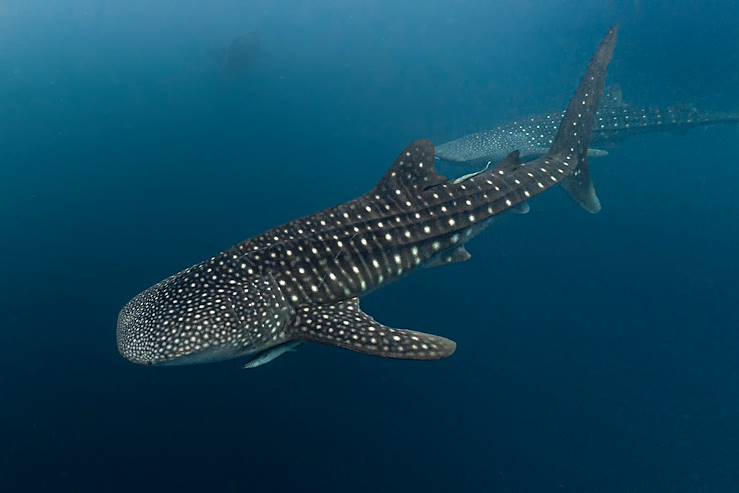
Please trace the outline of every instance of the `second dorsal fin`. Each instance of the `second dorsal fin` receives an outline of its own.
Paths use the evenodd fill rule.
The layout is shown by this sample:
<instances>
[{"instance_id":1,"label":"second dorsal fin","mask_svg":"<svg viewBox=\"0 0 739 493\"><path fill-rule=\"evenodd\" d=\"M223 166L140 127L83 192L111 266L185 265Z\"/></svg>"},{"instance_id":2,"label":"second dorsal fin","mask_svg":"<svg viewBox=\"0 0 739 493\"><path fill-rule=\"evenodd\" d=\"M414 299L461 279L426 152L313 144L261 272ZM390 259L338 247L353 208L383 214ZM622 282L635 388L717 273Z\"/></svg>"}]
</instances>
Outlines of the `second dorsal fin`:
<instances>
[{"instance_id":1,"label":"second dorsal fin","mask_svg":"<svg viewBox=\"0 0 739 493\"><path fill-rule=\"evenodd\" d=\"M519 149L512 152L496 166L496 169L505 170L511 170L521 165L520 153Z\"/></svg>"},{"instance_id":2,"label":"second dorsal fin","mask_svg":"<svg viewBox=\"0 0 739 493\"><path fill-rule=\"evenodd\" d=\"M378 184L375 190L398 190L402 193L409 191L423 190L447 181L445 177L438 174L435 169L435 153L433 144L427 140L421 140L413 143L402 152L388 172Z\"/></svg>"},{"instance_id":3,"label":"second dorsal fin","mask_svg":"<svg viewBox=\"0 0 739 493\"><path fill-rule=\"evenodd\" d=\"M623 93L621 87L617 84L613 84L606 87L601 103L601 107L608 107L621 108L629 106L623 99Z\"/></svg>"}]
</instances>

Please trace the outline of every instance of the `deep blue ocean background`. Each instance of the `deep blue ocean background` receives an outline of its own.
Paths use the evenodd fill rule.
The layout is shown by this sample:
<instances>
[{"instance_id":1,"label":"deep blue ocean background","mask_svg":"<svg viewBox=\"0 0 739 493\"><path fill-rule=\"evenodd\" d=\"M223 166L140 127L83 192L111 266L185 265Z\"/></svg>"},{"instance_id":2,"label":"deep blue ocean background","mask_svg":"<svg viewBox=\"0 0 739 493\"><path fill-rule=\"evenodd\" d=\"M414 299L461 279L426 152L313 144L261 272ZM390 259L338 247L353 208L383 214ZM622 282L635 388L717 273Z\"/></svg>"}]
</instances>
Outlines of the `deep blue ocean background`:
<instances>
[{"instance_id":1,"label":"deep blue ocean background","mask_svg":"<svg viewBox=\"0 0 739 493\"><path fill-rule=\"evenodd\" d=\"M739 127L727 126L634 137L590 165L605 209L598 215L585 214L558 189L534 199L529 216L506 215L470 245L472 262L418 272L363 299L363 308L385 324L437 333L458 341L457 354L440 362L390 361L311 344L252 371L241 370L242 361L196 366L154 368L132 365L116 353L116 313L134 294L161 279L268 228L356 197L372 188L405 145L420 137L442 142L528 114L563 109L607 27L618 22L623 29L610 75L631 103L652 106L686 103L713 110L739 110L739 7L735 1L454 0L390 1L5 0L0 5L0 227L2 326L0 333L0 491L444 492L737 492L739 481ZM242 77L223 77L223 49L236 37L257 32L261 52Z\"/></svg>"}]
</instances>

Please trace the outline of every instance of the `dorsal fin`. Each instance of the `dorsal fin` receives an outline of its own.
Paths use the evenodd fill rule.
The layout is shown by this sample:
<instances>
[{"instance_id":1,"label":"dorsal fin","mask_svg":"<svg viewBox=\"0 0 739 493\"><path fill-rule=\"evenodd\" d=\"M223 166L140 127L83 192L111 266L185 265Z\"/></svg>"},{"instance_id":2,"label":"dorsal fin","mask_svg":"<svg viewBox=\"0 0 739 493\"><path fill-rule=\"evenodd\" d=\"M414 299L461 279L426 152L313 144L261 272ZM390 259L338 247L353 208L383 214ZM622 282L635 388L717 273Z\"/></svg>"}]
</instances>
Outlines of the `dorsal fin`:
<instances>
[{"instance_id":1,"label":"dorsal fin","mask_svg":"<svg viewBox=\"0 0 739 493\"><path fill-rule=\"evenodd\" d=\"M624 100L623 97L623 93L621 87L617 84L613 84L606 87L601 103L601 107L616 107L616 108L629 106Z\"/></svg>"},{"instance_id":2,"label":"dorsal fin","mask_svg":"<svg viewBox=\"0 0 739 493\"><path fill-rule=\"evenodd\" d=\"M446 178L438 174L435 169L435 155L434 146L429 140L419 140L409 146L399 155L394 164L374 190L401 190L401 193L408 191L424 190L430 187L446 182Z\"/></svg>"},{"instance_id":3,"label":"dorsal fin","mask_svg":"<svg viewBox=\"0 0 739 493\"><path fill-rule=\"evenodd\" d=\"M520 154L520 150L515 150L507 155L496 167L496 169L505 170L511 170L521 165Z\"/></svg>"}]
</instances>

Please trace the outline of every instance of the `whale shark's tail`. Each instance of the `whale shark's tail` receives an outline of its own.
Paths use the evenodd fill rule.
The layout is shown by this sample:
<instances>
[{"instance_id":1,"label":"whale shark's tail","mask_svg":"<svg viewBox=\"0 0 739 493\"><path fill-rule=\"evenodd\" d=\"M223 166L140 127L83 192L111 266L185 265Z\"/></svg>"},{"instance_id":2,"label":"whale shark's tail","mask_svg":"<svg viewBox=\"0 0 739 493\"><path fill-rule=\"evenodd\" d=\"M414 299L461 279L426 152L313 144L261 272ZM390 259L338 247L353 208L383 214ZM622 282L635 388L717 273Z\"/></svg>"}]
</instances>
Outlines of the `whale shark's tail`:
<instances>
[{"instance_id":1,"label":"whale shark's tail","mask_svg":"<svg viewBox=\"0 0 739 493\"><path fill-rule=\"evenodd\" d=\"M562 181L562 186L576 202L589 212L596 213L602 209L592 181L587 160L587 152L595 124L595 116L598 109L599 102L603 96L608 66L612 58L618 34L618 27L612 27L591 61L589 67L568 107L562 120L552 146L547 154L547 158L559 160L575 168L574 172Z\"/></svg>"},{"instance_id":2,"label":"whale shark's tail","mask_svg":"<svg viewBox=\"0 0 739 493\"><path fill-rule=\"evenodd\" d=\"M693 123L692 126L709 125L734 124L739 123L739 111L731 112L721 111L723 112L714 112L710 111L704 112L691 108L694 114L698 113L697 116L689 115L693 117L689 123ZM671 113L677 113L679 110L684 112L684 108L670 108Z\"/></svg>"}]
</instances>

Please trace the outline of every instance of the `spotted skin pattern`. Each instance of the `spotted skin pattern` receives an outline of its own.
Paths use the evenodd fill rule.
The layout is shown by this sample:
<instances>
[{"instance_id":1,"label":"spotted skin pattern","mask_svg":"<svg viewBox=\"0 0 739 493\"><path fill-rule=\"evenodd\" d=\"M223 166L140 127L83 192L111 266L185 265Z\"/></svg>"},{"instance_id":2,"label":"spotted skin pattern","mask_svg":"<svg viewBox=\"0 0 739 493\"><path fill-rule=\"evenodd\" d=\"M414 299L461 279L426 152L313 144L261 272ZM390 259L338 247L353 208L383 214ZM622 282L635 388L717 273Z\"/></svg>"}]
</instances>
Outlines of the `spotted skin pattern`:
<instances>
[{"instance_id":1,"label":"spotted skin pattern","mask_svg":"<svg viewBox=\"0 0 739 493\"><path fill-rule=\"evenodd\" d=\"M597 107L616 40L615 28L602 42L566 114L550 153L523 166L515 153L501 165L458 182L448 180L436 173L434 147L429 141L418 141L403 151L387 174L370 193L344 204L273 229L167 279L138 295L120 311L117 330L119 352L127 359L140 364L180 364L213 361L258 353L292 341L312 341L388 358L431 360L451 356L457 345L449 339L420 332L387 327L361 311L358 298L420 267L468 260L463 245L486 226L492 218L519 205L550 188L587 175L585 156ZM582 186L579 182L571 182L570 187Z\"/></svg>"},{"instance_id":2,"label":"spotted skin pattern","mask_svg":"<svg viewBox=\"0 0 739 493\"><path fill-rule=\"evenodd\" d=\"M499 162L511 151L518 148L524 158L537 157L545 153L553 143L560 122L565 113L553 113L533 116L488 130L470 134L437 146L437 157L452 164L475 164L481 161ZM639 108L622 104L601 107L597 114L591 146L599 149L611 147L629 137L646 133L683 131L693 127L739 122L739 114L706 112L691 108L672 107L668 108Z\"/></svg>"}]
</instances>

